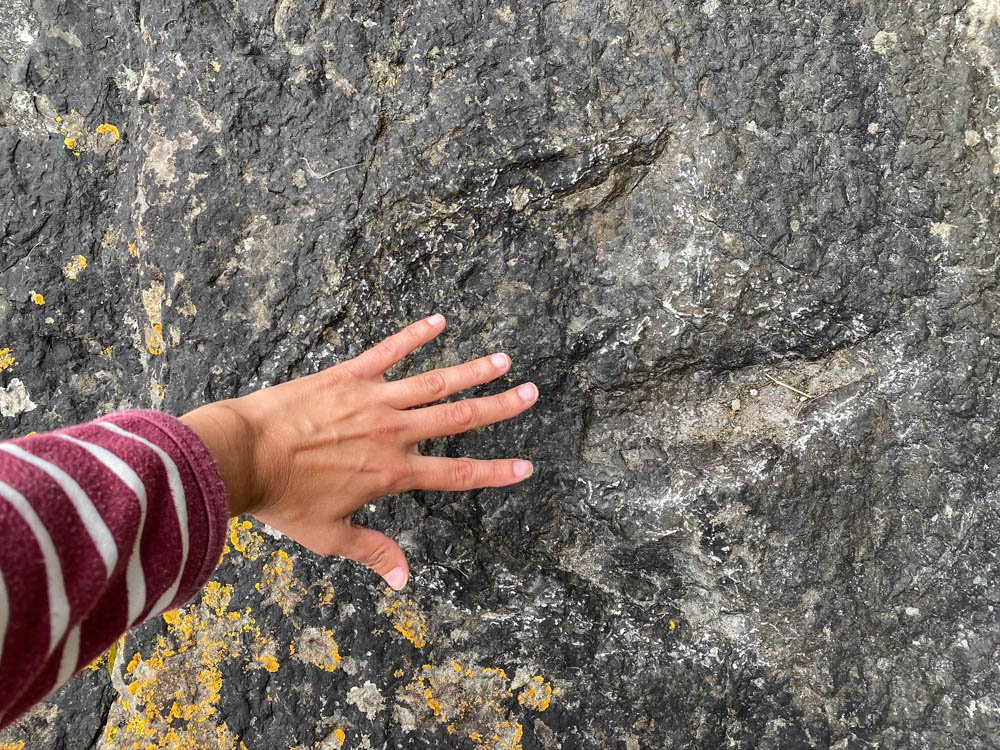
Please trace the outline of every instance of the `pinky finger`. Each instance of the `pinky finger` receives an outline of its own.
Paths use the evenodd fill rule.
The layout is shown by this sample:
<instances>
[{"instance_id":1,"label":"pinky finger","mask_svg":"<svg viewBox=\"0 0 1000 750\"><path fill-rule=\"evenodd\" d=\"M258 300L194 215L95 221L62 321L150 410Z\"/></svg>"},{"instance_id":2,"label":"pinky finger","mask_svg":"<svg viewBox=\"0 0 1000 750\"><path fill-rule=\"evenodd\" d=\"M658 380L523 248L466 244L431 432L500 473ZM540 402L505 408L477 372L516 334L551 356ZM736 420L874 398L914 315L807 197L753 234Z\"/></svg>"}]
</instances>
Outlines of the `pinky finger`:
<instances>
[{"instance_id":1,"label":"pinky finger","mask_svg":"<svg viewBox=\"0 0 1000 750\"><path fill-rule=\"evenodd\" d=\"M459 491L490 487L504 487L521 481L532 475L533 467L529 461L518 459L497 459L487 460L462 458L426 457L422 456L415 460L413 481L414 489L449 491Z\"/></svg>"}]
</instances>

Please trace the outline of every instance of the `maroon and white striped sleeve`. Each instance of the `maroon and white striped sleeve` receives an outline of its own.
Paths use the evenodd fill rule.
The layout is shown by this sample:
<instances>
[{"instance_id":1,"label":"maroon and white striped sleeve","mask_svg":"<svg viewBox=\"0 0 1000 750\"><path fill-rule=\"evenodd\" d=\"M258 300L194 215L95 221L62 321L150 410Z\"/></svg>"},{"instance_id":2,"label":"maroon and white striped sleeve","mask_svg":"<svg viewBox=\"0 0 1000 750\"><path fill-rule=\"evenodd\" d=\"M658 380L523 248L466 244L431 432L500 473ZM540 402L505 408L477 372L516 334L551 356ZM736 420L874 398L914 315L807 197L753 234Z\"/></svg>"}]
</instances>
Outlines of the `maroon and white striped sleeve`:
<instances>
[{"instance_id":1,"label":"maroon and white striped sleeve","mask_svg":"<svg viewBox=\"0 0 1000 750\"><path fill-rule=\"evenodd\" d=\"M117 413L88 423L0 444L0 727L4 727L102 653L125 631L153 616L181 605L193 597L213 572L222 554L228 516L225 490L210 452L194 432L178 419L156 411L136 409Z\"/></svg>"}]
</instances>

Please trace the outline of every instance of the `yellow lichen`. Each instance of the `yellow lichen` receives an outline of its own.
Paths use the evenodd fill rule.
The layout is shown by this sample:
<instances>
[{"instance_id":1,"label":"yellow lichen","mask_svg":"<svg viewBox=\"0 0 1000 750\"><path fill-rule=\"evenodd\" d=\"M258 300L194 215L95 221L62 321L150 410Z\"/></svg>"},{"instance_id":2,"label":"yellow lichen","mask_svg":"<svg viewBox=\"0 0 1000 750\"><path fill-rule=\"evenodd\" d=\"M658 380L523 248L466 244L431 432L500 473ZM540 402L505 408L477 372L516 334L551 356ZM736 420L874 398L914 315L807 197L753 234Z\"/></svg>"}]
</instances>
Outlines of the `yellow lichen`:
<instances>
[{"instance_id":1,"label":"yellow lichen","mask_svg":"<svg viewBox=\"0 0 1000 750\"><path fill-rule=\"evenodd\" d=\"M318 602L322 605L328 605L332 603L335 595L335 588L326 581L321 581L320 586L321 590L317 597Z\"/></svg>"},{"instance_id":2,"label":"yellow lichen","mask_svg":"<svg viewBox=\"0 0 1000 750\"><path fill-rule=\"evenodd\" d=\"M203 603L210 608L215 611L216 615L220 617L224 616L231 600L233 591L232 585L223 585L215 581L211 581L204 587L203 598Z\"/></svg>"},{"instance_id":3,"label":"yellow lichen","mask_svg":"<svg viewBox=\"0 0 1000 750\"><path fill-rule=\"evenodd\" d=\"M270 654L263 654L257 657L257 661L261 663L268 672L273 673L278 671L280 665L276 658Z\"/></svg>"},{"instance_id":4,"label":"yellow lichen","mask_svg":"<svg viewBox=\"0 0 1000 750\"><path fill-rule=\"evenodd\" d=\"M258 591L266 594L265 602L277 604L285 615L289 614L306 593L306 589L296 580L293 574L294 568L294 560L283 550L277 550L270 556L270 561L263 566L262 581L254 585Z\"/></svg>"},{"instance_id":5,"label":"yellow lichen","mask_svg":"<svg viewBox=\"0 0 1000 750\"><path fill-rule=\"evenodd\" d=\"M424 665L404 691L404 700L417 708L421 706L444 725L449 734L462 734L475 743L477 750L522 750L521 740L523 733L522 725L511 717L508 710L512 697L512 690L504 669L487 667L466 667L456 662L440 666Z\"/></svg>"},{"instance_id":6,"label":"yellow lichen","mask_svg":"<svg viewBox=\"0 0 1000 750\"><path fill-rule=\"evenodd\" d=\"M138 257L138 247L136 242L131 242L128 246L128 252L131 257Z\"/></svg>"},{"instance_id":7,"label":"yellow lichen","mask_svg":"<svg viewBox=\"0 0 1000 750\"><path fill-rule=\"evenodd\" d=\"M340 728L336 728L333 733L333 737L335 744L336 742L335 748L341 748L346 740L346 734L344 730Z\"/></svg>"},{"instance_id":8,"label":"yellow lichen","mask_svg":"<svg viewBox=\"0 0 1000 750\"><path fill-rule=\"evenodd\" d=\"M159 322L146 327L146 348L149 353L154 356L162 354L165 350L165 343L162 331L162 326Z\"/></svg>"},{"instance_id":9,"label":"yellow lichen","mask_svg":"<svg viewBox=\"0 0 1000 750\"><path fill-rule=\"evenodd\" d=\"M217 712L223 681L220 665L225 659L240 656L239 647L246 633L248 642L262 650L254 659L271 672L278 667L273 651L249 614L229 610L233 589L231 585L210 581L198 602L163 614L167 635L157 637L155 646L147 657L136 651L119 676L124 682L124 688L114 705L104 732L104 740L109 746L125 748L171 748L177 750L193 750L209 747L227 750L246 750Z\"/></svg>"},{"instance_id":10,"label":"yellow lichen","mask_svg":"<svg viewBox=\"0 0 1000 750\"><path fill-rule=\"evenodd\" d=\"M383 607L383 612L390 620L394 629L398 632L416 648L423 648L426 644L426 640L428 631L425 617L414 602L399 595L388 587L385 591L385 601Z\"/></svg>"},{"instance_id":11,"label":"yellow lichen","mask_svg":"<svg viewBox=\"0 0 1000 750\"><path fill-rule=\"evenodd\" d=\"M29 297L34 304L40 306L45 305L45 299L43 295L33 290L29 292Z\"/></svg>"},{"instance_id":12,"label":"yellow lichen","mask_svg":"<svg viewBox=\"0 0 1000 750\"><path fill-rule=\"evenodd\" d=\"M338 668L342 660L338 645L331 630L311 627L303 630L294 644L290 644L290 653L296 659L304 663L312 665L328 672L333 672Z\"/></svg>"},{"instance_id":13,"label":"yellow lichen","mask_svg":"<svg viewBox=\"0 0 1000 750\"><path fill-rule=\"evenodd\" d=\"M16 364L16 359L10 348L2 348L0 351L0 373L11 368Z\"/></svg>"},{"instance_id":14,"label":"yellow lichen","mask_svg":"<svg viewBox=\"0 0 1000 750\"><path fill-rule=\"evenodd\" d=\"M74 255L67 263L62 270L65 277L71 280L76 280L82 271L87 268L88 262L85 256L81 255Z\"/></svg>"},{"instance_id":15,"label":"yellow lichen","mask_svg":"<svg viewBox=\"0 0 1000 750\"><path fill-rule=\"evenodd\" d=\"M73 109L66 117L58 116L54 119L59 133L64 136L63 142L66 149L70 151L75 157L79 157L85 150L88 135L85 128L84 119Z\"/></svg>"},{"instance_id":16,"label":"yellow lichen","mask_svg":"<svg viewBox=\"0 0 1000 750\"><path fill-rule=\"evenodd\" d=\"M534 675L518 696L518 703L536 711L543 712L550 706L552 698L558 691L553 689L551 683L547 681L540 675Z\"/></svg>"},{"instance_id":17,"label":"yellow lichen","mask_svg":"<svg viewBox=\"0 0 1000 750\"><path fill-rule=\"evenodd\" d=\"M112 143L117 142L120 138L120 131L116 126L108 123L103 123L98 125L95 131L99 136L105 136Z\"/></svg>"},{"instance_id":18,"label":"yellow lichen","mask_svg":"<svg viewBox=\"0 0 1000 750\"><path fill-rule=\"evenodd\" d=\"M257 560L262 552L264 541L262 535L253 530L253 525L251 521L232 518L229 524L229 548L238 552L249 560Z\"/></svg>"},{"instance_id":19,"label":"yellow lichen","mask_svg":"<svg viewBox=\"0 0 1000 750\"><path fill-rule=\"evenodd\" d=\"M25 740L21 740L16 742L0 742L0 750L24 750L25 746Z\"/></svg>"}]
</instances>

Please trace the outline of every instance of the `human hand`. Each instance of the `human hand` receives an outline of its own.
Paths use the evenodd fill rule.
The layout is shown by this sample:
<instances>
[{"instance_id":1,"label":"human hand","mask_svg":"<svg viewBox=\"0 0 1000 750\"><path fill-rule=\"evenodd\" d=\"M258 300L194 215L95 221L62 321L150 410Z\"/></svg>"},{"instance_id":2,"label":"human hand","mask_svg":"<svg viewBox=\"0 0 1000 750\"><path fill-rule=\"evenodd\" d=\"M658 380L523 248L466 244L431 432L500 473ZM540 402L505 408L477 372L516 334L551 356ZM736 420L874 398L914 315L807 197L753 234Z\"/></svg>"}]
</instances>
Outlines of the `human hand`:
<instances>
[{"instance_id":1,"label":"human hand","mask_svg":"<svg viewBox=\"0 0 1000 750\"><path fill-rule=\"evenodd\" d=\"M411 325L357 357L316 373L238 398L208 404L180 417L203 439L216 460L228 494L232 516L249 513L319 554L348 557L372 568L395 590L404 587L410 572L404 553L396 542L380 532L353 524L351 516L359 507L379 497L416 489L457 491L514 484L530 476L533 465L517 458L486 460L421 456L417 447L421 441L461 433L510 418L528 409L538 398L537 386L529 382L497 395L442 404L428 405L473 386L489 382L509 371L511 359L502 353L395 381L384 380L386 371L445 330L445 318L435 315Z\"/></svg>"}]
</instances>

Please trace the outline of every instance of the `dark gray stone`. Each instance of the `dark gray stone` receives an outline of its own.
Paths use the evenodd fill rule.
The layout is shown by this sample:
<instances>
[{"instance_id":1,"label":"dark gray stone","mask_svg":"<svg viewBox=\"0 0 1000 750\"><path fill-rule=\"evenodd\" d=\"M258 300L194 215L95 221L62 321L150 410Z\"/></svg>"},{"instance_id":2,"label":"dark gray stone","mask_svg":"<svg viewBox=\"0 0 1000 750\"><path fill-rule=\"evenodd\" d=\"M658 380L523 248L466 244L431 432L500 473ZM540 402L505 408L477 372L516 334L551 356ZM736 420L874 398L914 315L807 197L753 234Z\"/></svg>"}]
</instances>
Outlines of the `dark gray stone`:
<instances>
[{"instance_id":1,"label":"dark gray stone","mask_svg":"<svg viewBox=\"0 0 1000 750\"><path fill-rule=\"evenodd\" d=\"M427 446L432 453L531 456L539 471L523 486L455 495L418 492L384 500L361 517L400 538L416 573L405 597L387 597L372 574L348 562L318 558L258 527L242 528L204 598L129 635L112 663L86 672L2 737L31 747L159 747L344 748L986 748L1000 745L998 649L998 264L1000 144L1000 8L994 0L932 3L720 2L509 2L426 0L374 4L312 0L114 3L8 0L0 13L0 343L17 361L0 372L0 409L5 436L46 429L135 405L181 413L205 401L238 395L348 358L406 322L435 310L450 316L450 330L398 374L505 350L515 359L512 378L538 381L542 401L517 421Z\"/></svg>"}]
</instances>

